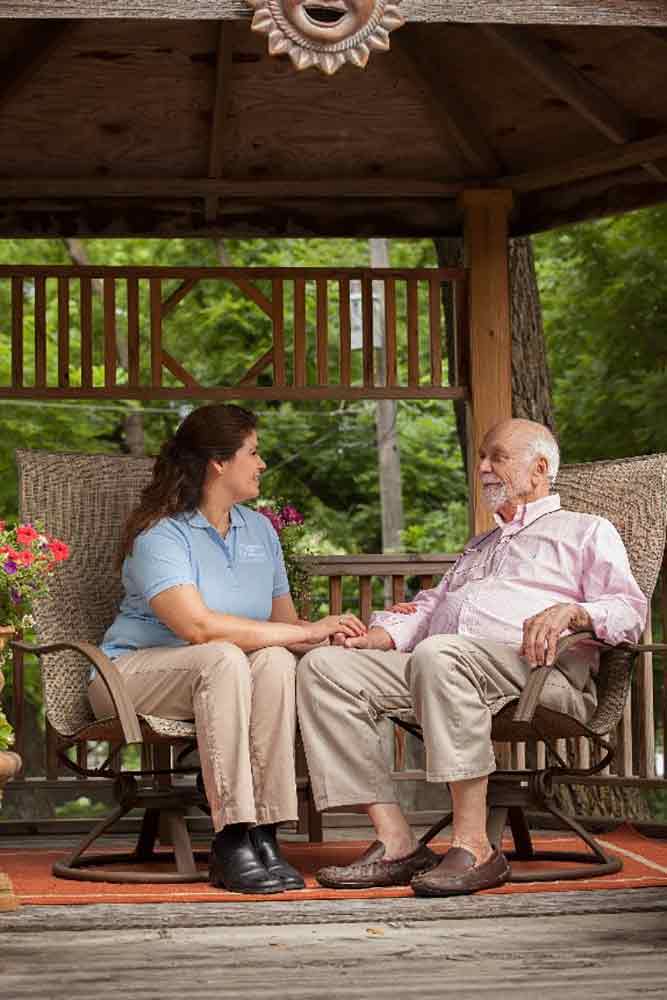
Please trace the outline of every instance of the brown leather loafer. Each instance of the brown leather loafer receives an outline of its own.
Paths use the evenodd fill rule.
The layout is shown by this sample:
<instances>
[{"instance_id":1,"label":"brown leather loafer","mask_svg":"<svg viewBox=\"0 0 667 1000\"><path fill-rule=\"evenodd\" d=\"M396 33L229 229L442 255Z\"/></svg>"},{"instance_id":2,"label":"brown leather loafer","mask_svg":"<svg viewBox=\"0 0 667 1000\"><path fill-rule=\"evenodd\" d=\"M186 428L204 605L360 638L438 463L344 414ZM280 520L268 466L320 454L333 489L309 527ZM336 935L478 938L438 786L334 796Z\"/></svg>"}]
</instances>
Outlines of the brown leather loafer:
<instances>
[{"instance_id":1,"label":"brown leather loafer","mask_svg":"<svg viewBox=\"0 0 667 1000\"><path fill-rule=\"evenodd\" d=\"M361 889L375 887L408 886L415 875L430 870L438 864L439 857L423 845L419 845L415 851L403 858L391 860L383 860L386 848L382 842L376 840L357 861L347 866L328 866L318 871L315 878L322 887L341 889Z\"/></svg>"},{"instance_id":2,"label":"brown leather loafer","mask_svg":"<svg viewBox=\"0 0 667 1000\"><path fill-rule=\"evenodd\" d=\"M427 873L418 875L412 879L411 885L416 895L423 896L448 896L474 893L480 890L499 886L508 880L510 873L510 866L504 855L496 849L487 861L477 865L475 857L471 852L459 847L451 847L436 867Z\"/></svg>"}]
</instances>

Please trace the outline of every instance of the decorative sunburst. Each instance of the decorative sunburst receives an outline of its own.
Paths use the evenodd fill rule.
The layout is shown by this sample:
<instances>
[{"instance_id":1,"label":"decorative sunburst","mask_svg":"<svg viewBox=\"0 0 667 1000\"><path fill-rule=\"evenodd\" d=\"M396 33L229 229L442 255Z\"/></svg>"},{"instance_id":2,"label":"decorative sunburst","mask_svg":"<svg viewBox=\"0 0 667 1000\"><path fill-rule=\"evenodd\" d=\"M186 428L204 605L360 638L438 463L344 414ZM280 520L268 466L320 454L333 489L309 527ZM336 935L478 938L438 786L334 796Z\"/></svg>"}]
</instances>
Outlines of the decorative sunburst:
<instances>
[{"instance_id":1,"label":"decorative sunburst","mask_svg":"<svg viewBox=\"0 0 667 1000\"><path fill-rule=\"evenodd\" d=\"M397 7L402 0L245 0L255 11L251 24L252 30L268 35L268 50L271 55L288 54L298 71L314 66L328 75L332 75L347 62L364 69L372 51L386 51L390 48L389 33L405 23Z\"/></svg>"}]
</instances>

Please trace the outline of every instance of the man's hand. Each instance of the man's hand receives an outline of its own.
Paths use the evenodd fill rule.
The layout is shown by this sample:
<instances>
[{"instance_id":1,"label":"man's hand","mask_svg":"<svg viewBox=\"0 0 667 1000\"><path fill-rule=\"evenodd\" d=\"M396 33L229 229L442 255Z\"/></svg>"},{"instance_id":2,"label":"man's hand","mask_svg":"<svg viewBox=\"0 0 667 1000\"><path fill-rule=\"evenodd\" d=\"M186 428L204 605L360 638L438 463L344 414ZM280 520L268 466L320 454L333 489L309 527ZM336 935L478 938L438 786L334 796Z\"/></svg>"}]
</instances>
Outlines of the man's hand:
<instances>
[{"instance_id":1,"label":"man's hand","mask_svg":"<svg viewBox=\"0 0 667 1000\"><path fill-rule=\"evenodd\" d=\"M392 638L382 627L376 626L369 629L365 635L351 637L347 637L341 633L336 633L333 638L333 644L343 646L347 648L390 650L396 649Z\"/></svg>"},{"instance_id":2,"label":"man's hand","mask_svg":"<svg viewBox=\"0 0 667 1000\"><path fill-rule=\"evenodd\" d=\"M302 626L305 632L304 641L309 644L316 645L336 634L342 634L345 638L354 637L364 637L367 630L365 625L353 614L347 612L337 615L330 615L316 622L305 622Z\"/></svg>"},{"instance_id":3,"label":"man's hand","mask_svg":"<svg viewBox=\"0 0 667 1000\"><path fill-rule=\"evenodd\" d=\"M525 621L523 627L523 642L520 652L527 660L531 668L543 665L551 666L555 659L557 642L561 634L567 630L592 629L592 621L585 609L576 604L563 604L553 605Z\"/></svg>"}]
</instances>

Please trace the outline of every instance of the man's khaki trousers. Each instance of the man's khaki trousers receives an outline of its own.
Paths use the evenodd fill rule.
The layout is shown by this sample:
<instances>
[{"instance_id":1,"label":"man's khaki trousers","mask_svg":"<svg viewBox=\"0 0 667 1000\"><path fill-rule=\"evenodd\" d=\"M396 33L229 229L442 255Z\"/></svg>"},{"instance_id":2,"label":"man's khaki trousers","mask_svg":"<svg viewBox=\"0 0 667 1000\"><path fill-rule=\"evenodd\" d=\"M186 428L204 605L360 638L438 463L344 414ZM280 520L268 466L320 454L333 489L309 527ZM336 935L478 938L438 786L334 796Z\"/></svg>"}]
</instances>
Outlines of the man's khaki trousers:
<instances>
[{"instance_id":1,"label":"man's khaki trousers","mask_svg":"<svg viewBox=\"0 0 667 1000\"><path fill-rule=\"evenodd\" d=\"M297 670L297 705L315 803L319 810L346 805L396 802L396 795L382 747L379 720L393 711L411 709L423 727L428 781L449 782L485 776L495 769L491 732L492 715L521 693L531 669L514 648L499 643L451 635L435 635L421 642L412 654L322 646L302 657ZM595 695L588 671L575 667L570 671L553 670L545 684L542 703L586 721L595 707Z\"/></svg>"},{"instance_id":2,"label":"man's khaki trousers","mask_svg":"<svg viewBox=\"0 0 667 1000\"><path fill-rule=\"evenodd\" d=\"M272 823L298 819L294 754L295 736L295 656L282 647L271 647L247 654L231 643L218 641L197 645L146 648L115 660L134 706L139 713L195 722L202 773L215 831L231 823ZM102 679L98 674L88 687L90 700L97 719L115 714Z\"/></svg>"}]
</instances>

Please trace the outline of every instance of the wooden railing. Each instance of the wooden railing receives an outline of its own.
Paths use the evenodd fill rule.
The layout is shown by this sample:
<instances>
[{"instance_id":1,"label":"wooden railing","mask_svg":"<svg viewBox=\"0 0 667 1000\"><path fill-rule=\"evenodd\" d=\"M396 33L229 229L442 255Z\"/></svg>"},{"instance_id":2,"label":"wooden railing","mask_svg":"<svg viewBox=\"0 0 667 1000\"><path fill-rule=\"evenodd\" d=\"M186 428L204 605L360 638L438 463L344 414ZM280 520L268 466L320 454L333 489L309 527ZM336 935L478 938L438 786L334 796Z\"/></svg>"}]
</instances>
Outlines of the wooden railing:
<instances>
[{"instance_id":1,"label":"wooden railing","mask_svg":"<svg viewBox=\"0 0 667 1000\"><path fill-rule=\"evenodd\" d=\"M454 560L454 555L421 556L411 555L359 555L308 558L316 592L322 590L322 599L315 610L336 612L351 609L367 622L372 610L411 595L418 589L433 586ZM654 717L654 673L649 658L645 658L636 671L634 688L617 734L618 752L611 771L590 781L599 784L667 788L667 780L656 773L655 752L657 733L664 734L667 721L667 671L663 668L659 676ZM42 735L41 764L28 778L10 784L5 793L8 806L16 794L30 792L46 805L85 795L102 798L109 793L98 779L75 779L58 764L53 736L47 725L46 736ZM26 720L26 671L37 668L17 658L14 665L12 715L16 724L16 749L26 757L28 731ZM524 768L527 762L543 767L545 760L544 744L538 743L529 748L525 744L497 745L496 752L503 767ZM578 766L586 767L592 756L588 740L580 739L560 746ZM663 631L667 626L667 580L663 572L654 604L660 617ZM405 734L397 730L394 739L395 769L400 773L407 763ZM91 754L100 753L100 746L92 745L87 749L81 746L77 755L79 764L84 765ZM37 731L33 727L29 738L35 740ZM0 830L4 817L0 812Z\"/></svg>"},{"instance_id":2,"label":"wooden railing","mask_svg":"<svg viewBox=\"0 0 667 1000\"><path fill-rule=\"evenodd\" d=\"M0 397L40 399L53 398L196 399L269 398L273 399L466 398L467 272L463 269L353 269L17 266L1 265L0 270L0 336L11 356ZM169 328L180 302L205 281L230 286L254 305L266 347L244 374L231 376L228 384L204 384L199 372L187 369L176 330ZM443 356L442 283L451 284L454 356L447 370ZM360 343L354 343L355 324L360 330ZM377 347L382 343L383 359L378 364ZM218 349L224 355L224 331Z\"/></svg>"}]
</instances>

